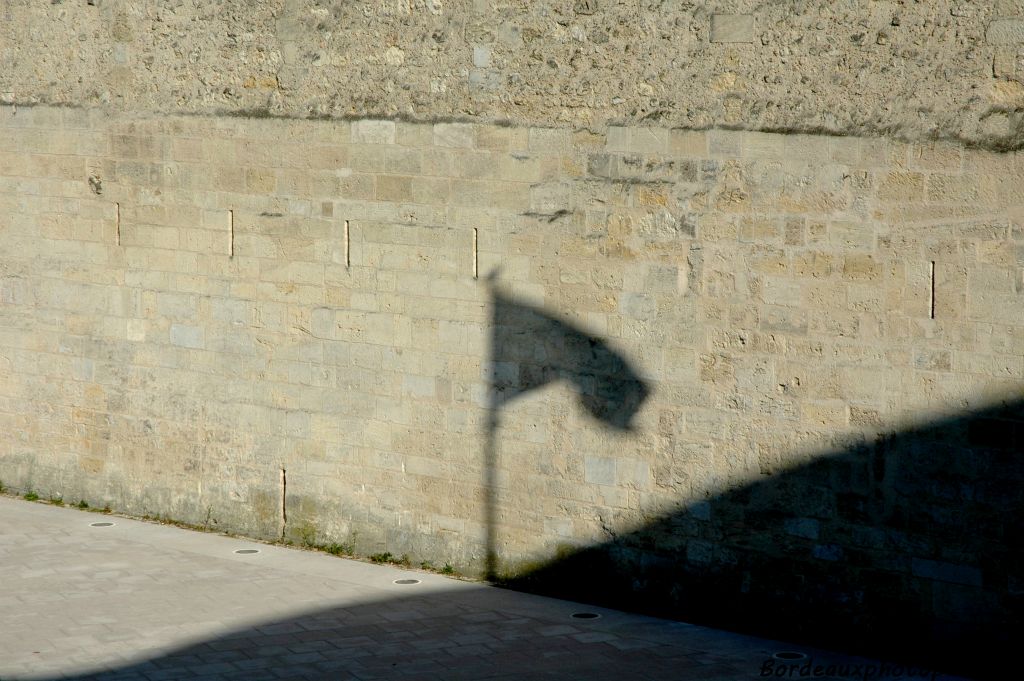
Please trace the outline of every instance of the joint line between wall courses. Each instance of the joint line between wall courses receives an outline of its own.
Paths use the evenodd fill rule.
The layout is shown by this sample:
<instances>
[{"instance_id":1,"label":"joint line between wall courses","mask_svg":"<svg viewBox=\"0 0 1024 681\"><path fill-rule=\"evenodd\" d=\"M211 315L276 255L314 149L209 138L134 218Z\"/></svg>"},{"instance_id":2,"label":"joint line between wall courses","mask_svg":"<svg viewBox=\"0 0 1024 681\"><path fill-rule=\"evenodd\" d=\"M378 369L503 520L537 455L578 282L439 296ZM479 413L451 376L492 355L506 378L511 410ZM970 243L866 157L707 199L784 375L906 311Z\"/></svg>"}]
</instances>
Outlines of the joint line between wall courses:
<instances>
[{"instance_id":1,"label":"joint line between wall courses","mask_svg":"<svg viewBox=\"0 0 1024 681\"><path fill-rule=\"evenodd\" d=\"M234 210L229 208L228 215L229 236L228 252L229 258L233 258L234 254Z\"/></svg>"}]
</instances>

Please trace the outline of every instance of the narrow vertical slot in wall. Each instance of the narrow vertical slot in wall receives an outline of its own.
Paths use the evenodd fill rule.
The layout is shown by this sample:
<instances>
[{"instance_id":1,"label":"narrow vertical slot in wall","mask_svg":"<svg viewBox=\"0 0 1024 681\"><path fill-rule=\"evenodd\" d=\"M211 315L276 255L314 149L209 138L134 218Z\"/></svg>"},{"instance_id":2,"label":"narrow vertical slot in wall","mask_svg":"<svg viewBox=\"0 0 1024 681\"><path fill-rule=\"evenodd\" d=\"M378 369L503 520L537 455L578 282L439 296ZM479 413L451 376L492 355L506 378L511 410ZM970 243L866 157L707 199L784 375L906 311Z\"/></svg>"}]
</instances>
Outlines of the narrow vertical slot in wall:
<instances>
[{"instance_id":1,"label":"narrow vertical slot in wall","mask_svg":"<svg viewBox=\"0 0 1024 681\"><path fill-rule=\"evenodd\" d=\"M472 268L473 278L477 279L479 274L478 263L478 228L473 228L472 239Z\"/></svg>"},{"instance_id":2,"label":"narrow vertical slot in wall","mask_svg":"<svg viewBox=\"0 0 1024 681\"><path fill-rule=\"evenodd\" d=\"M233 209L229 209L228 214L229 238L228 250L229 258L233 258L234 252L234 213Z\"/></svg>"},{"instance_id":3,"label":"narrow vertical slot in wall","mask_svg":"<svg viewBox=\"0 0 1024 681\"><path fill-rule=\"evenodd\" d=\"M287 520L286 509L286 470L282 467L280 470L280 485L281 489L280 498L280 538L284 539Z\"/></svg>"},{"instance_id":4,"label":"narrow vertical slot in wall","mask_svg":"<svg viewBox=\"0 0 1024 681\"><path fill-rule=\"evenodd\" d=\"M351 263L350 256L350 224L348 219L344 221L343 237L344 259L345 267L349 268Z\"/></svg>"},{"instance_id":5,"label":"narrow vertical slot in wall","mask_svg":"<svg viewBox=\"0 0 1024 681\"><path fill-rule=\"evenodd\" d=\"M115 241L116 245L121 246L121 221L120 206L119 202L115 202Z\"/></svg>"},{"instance_id":6,"label":"narrow vertical slot in wall","mask_svg":"<svg viewBox=\"0 0 1024 681\"><path fill-rule=\"evenodd\" d=\"M935 319L935 295L936 291L935 276L935 269L936 261L930 261L929 266L929 319Z\"/></svg>"}]
</instances>

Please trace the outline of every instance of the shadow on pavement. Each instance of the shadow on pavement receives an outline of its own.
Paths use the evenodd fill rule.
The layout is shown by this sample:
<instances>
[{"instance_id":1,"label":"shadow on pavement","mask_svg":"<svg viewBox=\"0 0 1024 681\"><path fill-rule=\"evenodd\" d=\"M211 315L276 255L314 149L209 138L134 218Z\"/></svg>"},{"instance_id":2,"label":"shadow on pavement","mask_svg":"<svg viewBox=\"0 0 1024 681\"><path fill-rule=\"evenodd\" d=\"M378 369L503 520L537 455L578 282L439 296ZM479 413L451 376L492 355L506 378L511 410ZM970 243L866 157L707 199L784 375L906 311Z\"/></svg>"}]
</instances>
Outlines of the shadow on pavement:
<instances>
[{"instance_id":1,"label":"shadow on pavement","mask_svg":"<svg viewBox=\"0 0 1024 681\"><path fill-rule=\"evenodd\" d=\"M267 681L283 679L318 679L334 681L381 679L425 680L658 679L733 679L754 677L771 650L756 650L758 642L698 627L612 613L595 620L572 619L579 606L539 599L543 604L521 605L528 596L483 587L380 600L350 607L327 609L232 632L146 660L105 671L65 677L81 681L193 680L212 681ZM125 642L125 653L131 653L131 642Z\"/></svg>"}]
</instances>

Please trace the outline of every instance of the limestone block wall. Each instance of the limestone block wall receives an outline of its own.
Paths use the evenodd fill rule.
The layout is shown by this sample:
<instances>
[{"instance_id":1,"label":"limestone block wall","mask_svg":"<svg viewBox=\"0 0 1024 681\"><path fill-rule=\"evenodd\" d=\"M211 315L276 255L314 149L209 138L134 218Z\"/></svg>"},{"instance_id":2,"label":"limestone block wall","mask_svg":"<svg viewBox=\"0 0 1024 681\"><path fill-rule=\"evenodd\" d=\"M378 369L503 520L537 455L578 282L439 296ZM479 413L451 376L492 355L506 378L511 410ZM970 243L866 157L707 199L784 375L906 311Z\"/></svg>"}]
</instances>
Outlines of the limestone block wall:
<instances>
[{"instance_id":1,"label":"limestone block wall","mask_svg":"<svg viewBox=\"0 0 1024 681\"><path fill-rule=\"evenodd\" d=\"M577 549L609 541L682 511L689 520L657 535L681 537L678 558L700 566L737 564L729 535L696 529L703 521L737 525L711 502L824 459L975 410L1006 408L950 446L958 467L902 488L892 475L819 484L821 505L781 493L789 515L763 528L758 556L799 555L800 564L824 572L864 567L921 618L971 624L1009 616L1021 588L1019 553L1008 530L984 533L981 553L957 552L926 526L971 509L1020 509L1020 487L994 488L992 481L1019 480L1020 400L1024 392L1024 161L1020 155L884 139L613 126L605 132L467 123L124 115L85 109L5 106L0 111L0 478L11 489L273 538L352 545L361 554L387 552L479 574L492 529L500 574L516 576ZM491 471L484 454L493 373L493 302L496 293L602 341L626 359L649 389L629 431L596 420L567 381L552 381L503 406ZM846 514L851 496L899 510L909 494L926 497L931 520ZM493 528L487 523L487 475L495 482ZM754 572L746 588L771 581Z\"/></svg>"}]
</instances>

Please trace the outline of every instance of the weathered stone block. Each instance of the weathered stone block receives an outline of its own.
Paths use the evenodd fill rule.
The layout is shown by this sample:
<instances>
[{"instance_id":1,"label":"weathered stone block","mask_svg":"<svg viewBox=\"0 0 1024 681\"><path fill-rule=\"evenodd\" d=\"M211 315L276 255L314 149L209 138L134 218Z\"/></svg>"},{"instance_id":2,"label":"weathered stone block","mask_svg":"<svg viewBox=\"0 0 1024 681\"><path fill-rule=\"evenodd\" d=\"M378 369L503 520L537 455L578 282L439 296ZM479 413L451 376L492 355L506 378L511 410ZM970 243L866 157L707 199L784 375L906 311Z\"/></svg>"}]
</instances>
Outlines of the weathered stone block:
<instances>
[{"instance_id":1,"label":"weathered stone block","mask_svg":"<svg viewBox=\"0 0 1024 681\"><path fill-rule=\"evenodd\" d=\"M474 127L472 124L456 123L438 123L433 126L433 141L434 145L440 147L473 148L475 139Z\"/></svg>"},{"instance_id":2,"label":"weathered stone block","mask_svg":"<svg viewBox=\"0 0 1024 681\"><path fill-rule=\"evenodd\" d=\"M752 43L754 39L754 16L749 14L728 15L724 14L715 14L711 16L710 39L711 43Z\"/></svg>"},{"instance_id":3,"label":"weathered stone block","mask_svg":"<svg viewBox=\"0 0 1024 681\"><path fill-rule=\"evenodd\" d=\"M919 558L913 558L911 564L912 574L915 576L938 581L974 586L982 586L983 581L981 570L974 566L953 564L944 562Z\"/></svg>"},{"instance_id":4,"label":"weathered stone block","mask_svg":"<svg viewBox=\"0 0 1024 681\"><path fill-rule=\"evenodd\" d=\"M397 176L383 175L376 178L376 183L375 196L379 201L400 202L412 201L412 184L413 178L408 176Z\"/></svg>"},{"instance_id":5,"label":"weathered stone block","mask_svg":"<svg viewBox=\"0 0 1024 681\"><path fill-rule=\"evenodd\" d=\"M601 485L612 485L616 484L616 460L610 457L584 456L584 479L587 483Z\"/></svg>"},{"instance_id":6,"label":"weathered stone block","mask_svg":"<svg viewBox=\"0 0 1024 681\"><path fill-rule=\"evenodd\" d=\"M1011 45L1024 44L1024 20L1007 18L993 21L988 25L985 35L987 42L992 45Z\"/></svg>"},{"instance_id":7,"label":"weathered stone block","mask_svg":"<svg viewBox=\"0 0 1024 681\"><path fill-rule=\"evenodd\" d=\"M678 130L671 130L669 136L669 147L674 155L687 157L691 156L701 158L706 157L708 152L707 147L707 134L702 131Z\"/></svg>"},{"instance_id":8,"label":"weathered stone block","mask_svg":"<svg viewBox=\"0 0 1024 681\"><path fill-rule=\"evenodd\" d=\"M822 545L816 545L812 550L813 557L821 560L833 562L842 560L844 555L843 547L835 544L826 544Z\"/></svg>"},{"instance_id":9,"label":"weathered stone block","mask_svg":"<svg viewBox=\"0 0 1024 681\"><path fill-rule=\"evenodd\" d=\"M668 129L639 127L630 130L629 151L635 153L655 155L664 155L669 148L669 133Z\"/></svg>"},{"instance_id":10,"label":"weathered stone block","mask_svg":"<svg viewBox=\"0 0 1024 681\"><path fill-rule=\"evenodd\" d=\"M739 131L727 130L712 130L707 133L709 155L713 158L739 158L742 154L744 134Z\"/></svg>"},{"instance_id":11,"label":"weathered stone block","mask_svg":"<svg viewBox=\"0 0 1024 681\"><path fill-rule=\"evenodd\" d=\"M203 328L178 324L172 324L170 328L170 343L174 345L191 348L202 348L204 344L204 335Z\"/></svg>"},{"instance_id":12,"label":"weathered stone block","mask_svg":"<svg viewBox=\"0 0 1024 681\"><path fill-rule=\"evenodd\" d=\"M629 151L630 139L630 129L625 127L609 126L606 141L606 150L614 152L625 152Z\"/></svg>"},{"instance_id":13,"label":"weathered stone block","mask_svg":"<svg viewBox=\"0 0 1024 681\"><path fill-rule=\"evenodd\" d=\"M350 135L352 144L394 144L396 139L396 125L395 121L379 120L360 120L352 123Z\"/></svg>"},{"instance_id":14,"label":"weathered stone block","mask_svg":"<svg viewBox=\"0 0 1024 681\"><path fill-rule=\"evenodd\" d=\"M559 155L569 150L570 140L569 131L555 128L530 128L529 133L529 144L528 148L531 153L541 155Z\"/></svg>"}]
</instances>

